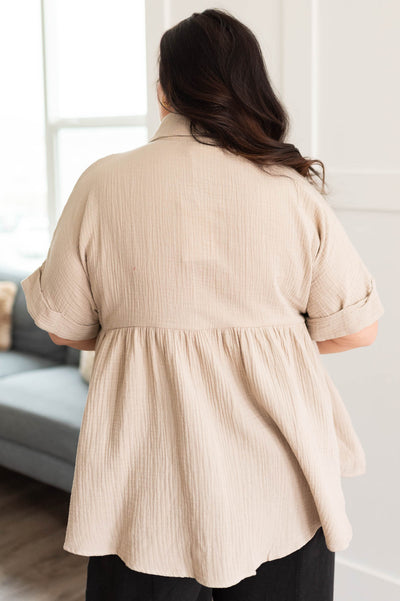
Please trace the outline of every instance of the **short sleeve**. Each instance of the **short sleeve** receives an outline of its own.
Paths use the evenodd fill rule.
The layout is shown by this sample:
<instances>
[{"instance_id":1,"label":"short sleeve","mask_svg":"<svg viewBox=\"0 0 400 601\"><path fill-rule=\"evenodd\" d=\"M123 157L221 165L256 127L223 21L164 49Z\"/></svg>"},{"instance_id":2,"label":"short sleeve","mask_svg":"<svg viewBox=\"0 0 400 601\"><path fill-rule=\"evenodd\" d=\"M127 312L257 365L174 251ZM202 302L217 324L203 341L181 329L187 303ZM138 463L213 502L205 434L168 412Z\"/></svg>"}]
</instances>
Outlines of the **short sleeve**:
<instances>
[{"instance_id":1,"label":"short sleeve","mask_svg":"<svg viewBox=\"0 0 400 601\"><path fill-rule=\"evenodd\" d=\"M76 183L63 209L54 231L46 259L35 271L21 282L25 296L28 311L38 327L67 340L83 340L95 338L100 328L98 308L93 297L87 265L87 254L95 227L95 212L93 198L94 166L100 162L96 161L83 172Z\"/></svg>"},{"instance_id":2,"label":"short sleeve","mask_svg":"<svg viewBox=\"0 0 400 601\"><path fill-rule=\"evenodd\" d=\"M385 311L377 291L375 279L366 266L338 217L323 195L318 192L313 185L307 182L306 193L311 203L317 252L313 258L311 283L307 303L305 319L311 338L317 342L356 333L379 319Z\"/></svg>"}]
</instances>

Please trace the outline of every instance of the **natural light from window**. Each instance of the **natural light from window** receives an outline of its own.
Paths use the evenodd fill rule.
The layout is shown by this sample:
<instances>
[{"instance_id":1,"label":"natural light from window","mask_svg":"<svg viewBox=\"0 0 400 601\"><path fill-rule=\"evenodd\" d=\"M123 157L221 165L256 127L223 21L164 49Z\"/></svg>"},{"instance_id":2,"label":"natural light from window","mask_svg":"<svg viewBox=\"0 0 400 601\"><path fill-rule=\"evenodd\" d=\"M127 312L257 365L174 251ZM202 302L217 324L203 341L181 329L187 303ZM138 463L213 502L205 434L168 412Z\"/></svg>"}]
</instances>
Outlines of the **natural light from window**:
<instances>
[{"instance_id":1,"label":"natural light from window","mask_svg":"<svg viewBox=\"0 0 400 601\"><path fill-rule=\"evenodd\" d=\"M145 0L45 0L14 0L0 6L0 48L3 58L0 74L3 87L0 118L1 132L0 155L2 170L0 181L0 263L31 270L45 259L55 224L76 181L83 170L100 157L133 149L148 141L145 36Z\"/></svg>"}]
</instances>

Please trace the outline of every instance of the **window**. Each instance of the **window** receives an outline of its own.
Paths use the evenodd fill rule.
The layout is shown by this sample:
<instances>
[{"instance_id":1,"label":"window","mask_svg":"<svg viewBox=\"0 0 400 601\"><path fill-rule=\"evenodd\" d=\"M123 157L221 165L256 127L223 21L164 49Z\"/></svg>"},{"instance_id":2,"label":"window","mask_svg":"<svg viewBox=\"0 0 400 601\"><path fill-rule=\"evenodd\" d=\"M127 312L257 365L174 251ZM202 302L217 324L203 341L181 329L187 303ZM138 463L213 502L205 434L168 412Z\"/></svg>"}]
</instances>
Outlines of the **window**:
<instances>
[{"instance_id":1,"label":"window","mask_svg":"<svg viewBox=\"0 0 400 601\"><path fill-rule=\"evenodd\" d=\"M0 263L33 270L45 257L56 222L77 178L88 165L102 156L131 149L147 143L148 139L145 21L145 0L14 0L2 4L0 10L0 47L4 60L1 72L4 93L1 102L1 154L2 176L0 180Z\"/></svg>"}]
</instances>

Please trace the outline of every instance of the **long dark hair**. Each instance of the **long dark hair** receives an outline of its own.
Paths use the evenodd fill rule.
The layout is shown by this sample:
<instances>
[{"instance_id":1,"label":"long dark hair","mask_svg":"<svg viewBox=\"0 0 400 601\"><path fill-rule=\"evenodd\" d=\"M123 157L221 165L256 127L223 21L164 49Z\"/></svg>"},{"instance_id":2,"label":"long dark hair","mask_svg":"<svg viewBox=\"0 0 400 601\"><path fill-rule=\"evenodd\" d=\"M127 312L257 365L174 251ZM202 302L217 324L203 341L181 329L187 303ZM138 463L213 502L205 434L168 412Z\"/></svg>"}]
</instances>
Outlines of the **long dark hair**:
<instances>
[{"instance_id":1,"label":"long dark hair","mask_svg":"<svg viewBox=\"0 0 400 601\"><path fill-rule=\"evenodd\" d=\"M259 44L251 30L225 10L207 9L200 13L195 12L166 31L161 37L158 60L159 70L159 80L169 105L168 109L186 116L190 119L190 128L192 136L201 135L210 138L219 146L248 159L262 167L274 164L279 164L291 167L314 184L313 175L322 179L321 193L325 194L325 169L322 161L302 156L297 147L284 141L289 127L288 113L272 88ZM322 176L312 167L317 162L322 168Z\"/></svg>"}]
</instances>

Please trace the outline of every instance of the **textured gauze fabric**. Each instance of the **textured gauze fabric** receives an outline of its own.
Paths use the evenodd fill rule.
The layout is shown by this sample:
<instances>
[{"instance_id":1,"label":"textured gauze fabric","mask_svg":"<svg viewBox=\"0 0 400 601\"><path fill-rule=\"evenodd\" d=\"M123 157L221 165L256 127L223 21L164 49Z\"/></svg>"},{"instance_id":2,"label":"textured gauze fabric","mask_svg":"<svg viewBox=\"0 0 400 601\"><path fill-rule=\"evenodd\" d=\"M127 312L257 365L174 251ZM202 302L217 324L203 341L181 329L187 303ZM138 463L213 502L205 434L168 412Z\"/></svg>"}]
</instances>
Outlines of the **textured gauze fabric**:
<instances>
[{"instance_id":1,"label":"textured gauze fabric","mask_svg":"<svg viewBox=\"0 0 400 601\"><path fill-rule=\"evenodd\" d=\"M71 341L97 337L95 358L79 436L64 549L82 556L117 554L133 570L160 575L194 578L207 587L228 587L253 574L261 563L290 554L310 540L321 525L330 551L347 549L353 533L346 511L341 478L366 472L365 454L342 398L324 366L316 342L354 333L380 319L384 311L374 280L327 200L306 178L287 166L273 166L264 170L248 160L191 135L189 118L172 112L163 118L149 143L129 151L105 156L91 164L79 177L57 223L45 261L22 282L29 312L39 327Z\"/></svg>"}]
</instances>

